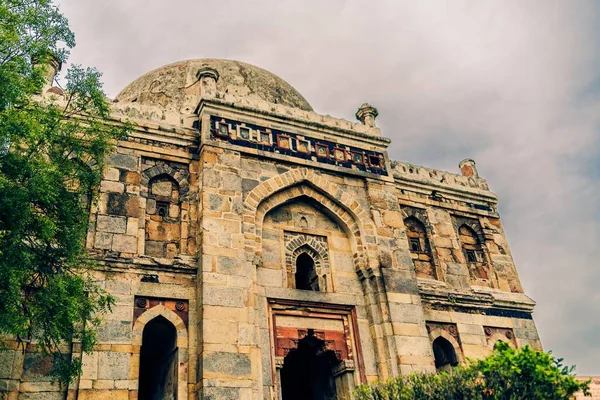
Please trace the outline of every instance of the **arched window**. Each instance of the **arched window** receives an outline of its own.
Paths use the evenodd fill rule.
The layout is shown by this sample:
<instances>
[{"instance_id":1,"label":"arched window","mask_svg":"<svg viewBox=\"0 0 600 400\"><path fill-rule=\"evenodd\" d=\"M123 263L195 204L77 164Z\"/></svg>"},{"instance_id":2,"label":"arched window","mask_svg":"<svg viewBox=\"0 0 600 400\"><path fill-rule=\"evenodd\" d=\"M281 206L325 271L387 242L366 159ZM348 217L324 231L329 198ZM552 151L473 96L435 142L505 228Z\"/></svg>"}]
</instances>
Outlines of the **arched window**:
<instances>
[{"instance_id":1,"label":"arched window","mask_svg":"<svg viewBox=\"0 0 600 400\"><path fill-rule=\"evenodd\" d=\"M405 219L404 221L409 248L415 267L417 277L420 277L436 279L436 275L429 243L425 227L417 218L411 216Z\"/></svg>"},{"instance_id":2,"label":"arched window","mask_svg":"<svg viewBox=\"0 0 600 400\"><path fill-rule=\"evenodd\" d=\"M149 194L146 202L145 247L145 254L150 256L166 258L172 258L179 253L180 239L181 238L179 188L177 183L168 175L164 174L153 178L148 184Z\"/></svg>"},{"instance_id":3,"label":"arched window","mask_svg":"<svg viewBox=\"0 0 600 400\"><path fill-rule=\"evenodd\" d=\"M138 399L173 399L177 398L177 349L176 344L177 334L175 326L162 316L158 316L146 324L143 333L140 354L139 390L138 395Z\"/></svg>"},{"instance_id":4,"label":"arched window","mask_svg":"<svg viewBox=\"0 0 600 400\"><path fill-rule=\"evenodd\" d=\"M456 366L458 363L456 353L451 343L445 338L440 336L433 341L433 349L435 364L436 369L441 370L445 370L452 367Z\"/></svg>"},{"instance_id":5,"label":"arched window","mask_svg":"<svg viewBox=\"0 0 600 400\"><path fill-rule=\"evenodd\" d=\"M318 277L315 270L315 264L313 259L306 253L302 253L297 257L296 262L295 285L296 289L306 290L319 291L319 286Z\"/></svg>"},{"instance_id":6,"label":"arched window","mask_svg":"<svg viewBox=\"0 0 600 400\"><path fill-rule=\"evenodd\" d=\"M485 257L482 244L476 232L471 228L466 225L462 225L459 229L459 238L465 259L469 267L470 274L474 278L488 280L488 275L486 265Z\"/></svg>"}]
</instances>

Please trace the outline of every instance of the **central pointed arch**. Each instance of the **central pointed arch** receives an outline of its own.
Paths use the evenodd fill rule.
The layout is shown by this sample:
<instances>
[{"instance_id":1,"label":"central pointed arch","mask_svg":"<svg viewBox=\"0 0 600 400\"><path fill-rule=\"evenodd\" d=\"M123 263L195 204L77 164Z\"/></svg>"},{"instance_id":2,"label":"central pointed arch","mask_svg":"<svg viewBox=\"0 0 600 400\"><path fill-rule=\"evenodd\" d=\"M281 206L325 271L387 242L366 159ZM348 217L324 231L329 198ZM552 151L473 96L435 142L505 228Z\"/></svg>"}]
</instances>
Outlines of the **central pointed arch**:
<instances>
[{"instance_id":1,"label":"central pointed arch","mask_svg":"<svg viewBox=\"0 0 600 400\"><path fill-rule=\"evenodd\" d=\"M272 178L255 187L247 196L244 205L244 219L243 230L246 236L248 245L254 247L257 253L261 255L262 243L262 227L265 215L271 210L278 206L302 197L307 197L318 203L322 210L336 221L345 230L352 242L356 270L362 270L369 266L376 268L377 258L376 254L377 250L374 225L367 211L355 200L353 196L338 185L329 181L326 176L306 168L297 168Z\"/></svg>"}]
</instances>

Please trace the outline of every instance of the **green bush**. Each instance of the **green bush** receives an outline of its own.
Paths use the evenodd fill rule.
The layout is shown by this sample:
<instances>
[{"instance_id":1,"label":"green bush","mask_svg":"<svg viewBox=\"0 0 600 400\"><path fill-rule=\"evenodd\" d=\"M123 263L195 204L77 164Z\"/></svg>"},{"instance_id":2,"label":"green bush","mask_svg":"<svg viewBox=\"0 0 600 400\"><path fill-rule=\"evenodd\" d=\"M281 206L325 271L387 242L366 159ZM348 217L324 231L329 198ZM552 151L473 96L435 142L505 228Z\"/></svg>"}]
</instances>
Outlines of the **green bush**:
<instances>
[{"instance_id":1,"label":"green bush","mask_svg":"<svg viewBox=\"0 0 600 400\"><path fill-rule=\"evenodd\" d=\"M433 374L414 374L394 378L384 382L360 386L354 393L356 400L510 400L569 400L579 390L589 396L589 382L578 382L572 374L574 368L561 366L562 360L554 358L550 353L537 351L528 346L515 350L504 343L500 342L491 356L481 360L471 360L467 365L457 367L450 371Z\"/></svg>"}]
</instances>

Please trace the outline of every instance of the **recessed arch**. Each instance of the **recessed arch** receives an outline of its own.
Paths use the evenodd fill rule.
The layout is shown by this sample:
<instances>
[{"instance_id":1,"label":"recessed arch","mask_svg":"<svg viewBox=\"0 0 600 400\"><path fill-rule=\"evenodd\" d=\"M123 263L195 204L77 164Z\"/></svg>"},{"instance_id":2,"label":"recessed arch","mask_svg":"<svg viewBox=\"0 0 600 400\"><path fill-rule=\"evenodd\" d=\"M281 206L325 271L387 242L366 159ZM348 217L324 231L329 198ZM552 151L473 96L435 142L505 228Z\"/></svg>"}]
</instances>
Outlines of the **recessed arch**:
<instances>
[{"instance_id":1,"label":"recessed arch","mask_svg":"<svg viewBox=\"0 0 600 400\"><path fill-rule=\"evenodd\" d=\"M187 194L189 190L189 183L187 174L184 174L181 170L177 170L167 164L162 163L146 169L142 172L141 177L141 194L147 196L149 188L150 181L161 175L166 175L173 179L179 187L181 195Z\"/></svg>"},{"instance_id":2,"label":"recessed arch","mask_svg":"<svg viewBox=\"0 0 600 400\"><path fill-rule=\"evenodd\" d=\"M431 341L432 345L432 350L434 354L434 361L435 359L435 351L433 348L435 341L441 338L445 341L440 343L448 343L452 347L452 351L455 358L455 363L458 364L463 363L464 361L460 344L455 337L450 334L446 331L439 328L434 328L429 333L429 337Z\"/></svg>"},{"instance_id":3,"label":"recessed arch","mask_svg":"<svg viewBox=\"0 0 600 400\"><path fill-rule=\"evenodd\" d=\"M243 230L247 237L254 245L258 254L261 255L262 243L262 226L266 213L278 206L303 196L310 198L317 202L325 213L334 219L347 233L352 243L356 270L362 270L368 266L377 267L377 246L374 225L367 212L352 196L338 185L328 181L327 177L305 168L298 168L274 177L262 183L253 189L246 197L244 204L244 217Z\"/></svg>"},{"instance_id":4,"label":"recessed arch","mask_svg":"<svg viewBox=\"0 0 600 400\"><path fill-rule=\"evenodd\" d=\"M152 321L159 317L169 322L174 328L176 332L177 362L177 400L187 399L188 365L189 365L188 352L188 333L184 321L175 313L163 305L159 304L141 314L135 321L132 333L132 342L134 349L130 370L130 380L139 380L140 350L143 343L143 336L145 327Z\"/></svg>"},{"instance_id":5,"label":"recessed arch","mask_svg":"<svg viewBox=\"0 0 600 400\"><path fill-rule=\"evenodd\" d=\"M178 347L176 346L177 332L173 324L160 315L146 323L143 331L142 340L142 345L140 351L140 356L138 384L138 398L143 399L173 399L177 397L178 363Z\"/></svg>"},{"instance_id":6,"label":"recessed arch","mask_svg":"<svg viewBox=\"0 0 600 400\"><path fill-rule=\"evenodd\" d=\"M432 348L434 356L434 360L436 369L441 370L458 365L458 360L457 353L451 342L442 336L438 336L432 343Z\"/></svg>"},{"instance_id":7,"label":"recessed arch","mask_svg":"<svg viewBox=\"0 0 600 400\"><path fill-rule=\"evenodd\" d=\"M376 297L384 290L379 258L375 225L368 211L356 200L356 196L334 183L328 175L305 168L296 168L273 177L259 184L245 196L242 226L248 258L254 260L255 265L260 265L263 255L263 226L267 213L279 206L297 200L307 199L319 205L318 209L334 221L346 235L349 240L352 254L352 262L366 296ZM376 301L367 307L367 317L371 325L389 320L389 306ZM396 351L386 346L383 337L372 337L377 360L392 360ZM390 362L382 361L384 370L382 376L387 377L390 370L393 374L396 370Z\"/></svg>"},{"instance_id":8,"label":"recessed arch","mask_svg":"<svg viewBox=\"0 0 600 400\"><path fill-rule=\"evenodd\" d=\"M317 272L317 267L314 258L306 251L302 251L295 259L295 288L302 290L321 291L320 278Z\"/></svg>"}]
</instances>

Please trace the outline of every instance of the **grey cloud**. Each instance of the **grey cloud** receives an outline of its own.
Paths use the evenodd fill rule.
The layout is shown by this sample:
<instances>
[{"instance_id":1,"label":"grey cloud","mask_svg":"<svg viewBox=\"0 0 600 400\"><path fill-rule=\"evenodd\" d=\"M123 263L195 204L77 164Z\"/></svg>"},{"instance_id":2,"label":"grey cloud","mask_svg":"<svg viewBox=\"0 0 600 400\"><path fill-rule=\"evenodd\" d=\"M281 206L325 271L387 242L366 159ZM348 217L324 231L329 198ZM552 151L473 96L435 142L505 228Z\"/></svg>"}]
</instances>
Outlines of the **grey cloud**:
<instances>
[{"instance_id":1,"label":"grey cloud","mask_svg":"<svg viewBox=\"0 0 600 400\"><path fill-rule=\"evenodd\" d=\"M599 150L600 100L597 83L600 57L597 37L600 25L598 4L592 1L547 2L543 1L376 1L221 1L63 0L61 6L76 33L78 44L72 55L73 62L97 66L104 74L106 92L113 97L130 81L153 68L182 59L201 57L231 58L249 62L278 74L298 89L317 111L351 119L359 104L367 100L380 109L379 125L393 141L389 154L394 158L454 171L461 158L474 157L481 172L500 196L501 210L508 237L526 291L539 302L535 315L544 346L578 366L579 373L600 374L597 363L600 358L598 304L600 297L596 284L600 279L599 257L600 219Z\"/></svg>"}]
</instances>

